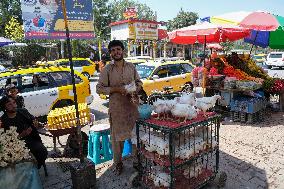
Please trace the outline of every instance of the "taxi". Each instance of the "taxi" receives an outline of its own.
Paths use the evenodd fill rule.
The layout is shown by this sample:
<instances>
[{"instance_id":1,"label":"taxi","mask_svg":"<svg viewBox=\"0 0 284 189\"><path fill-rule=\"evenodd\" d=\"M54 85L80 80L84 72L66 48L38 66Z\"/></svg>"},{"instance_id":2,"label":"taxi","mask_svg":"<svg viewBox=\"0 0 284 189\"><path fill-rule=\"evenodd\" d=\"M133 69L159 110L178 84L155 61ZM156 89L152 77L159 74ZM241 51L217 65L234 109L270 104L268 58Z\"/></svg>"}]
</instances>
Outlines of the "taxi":
<instances>
[{"instance_id":1,"label":"taxi","mask_svg":"<svg viewBox=\"0 0 284 189\"><path fill-rule=\"evenodd\" d=\"M172 92L184 91L188 91L188 85L193 89L193 85L190 78L192 78L191 73L195 66L188 61L180 60L176 60L174 61L149 61L140 64L135 67L143 83L143 89L140 93L141 98L145 99L149 97L153 93L156 91L164 91L164 87L172 87ZM104 95L100 94L100 98L107 99L108 97Z\"/></svg>"},{"instance_id":2,"label":"taxi","mask_svg":"<svg viewBox=\"0 0 284 189\"><path fill-rule=\"evenodd\" d=\"M91 78L89 77L94 76L97 71L96 66L97 68L97 63L94 62L88 58L72 58L73 63L74 67L74 71L75 70L81 73L88 78ZM55 60L54 63L55 64L59 66L63 66L68 67L70 66L69 61L69 59L58 59L60 60Z\"/></svg>"},{"instance_id":3,"label":"taxi","mask_svg":"<svg viewBox=\"0 0 284 189\"><path fill-rule=\"evenodd\" d=\"M19 95L23 97L24 99L25 108L33 115L36 117L44 116L48 114L50 110L74 104L74 98L71 74L69 68L57 67L53 66L49 67L45 67L27 68L13 69L5 71L0 73L0 96L6 95L6 86L10 84L14 84L19 90ZM84 103L91 104L93 100L91 93L89 80L83 75L76 71L75 72L75 77L76 87L77 91L78 103Z\"/></svg>"}]
</instances>

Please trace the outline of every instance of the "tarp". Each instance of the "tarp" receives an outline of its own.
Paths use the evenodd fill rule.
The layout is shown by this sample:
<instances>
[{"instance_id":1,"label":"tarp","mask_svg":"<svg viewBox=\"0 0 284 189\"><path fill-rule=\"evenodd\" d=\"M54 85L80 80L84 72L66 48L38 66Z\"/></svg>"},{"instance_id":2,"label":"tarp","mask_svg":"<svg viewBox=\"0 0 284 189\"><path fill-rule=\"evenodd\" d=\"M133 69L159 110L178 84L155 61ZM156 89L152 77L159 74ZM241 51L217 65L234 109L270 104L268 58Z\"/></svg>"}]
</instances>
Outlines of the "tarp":
<instances>
[{"instance_id":1,"label":"tarp","mask_svg":"<svg viewBox=\"0 0 284 189\"><path fill-rule=\"evenodd\" d=\"M24 163L19 163L14 166L2 168L0 168L0 188L11 189L43 189L41 181L38 172L38 170L32 162L22 162Z\"/></svg>"}]
</instances>

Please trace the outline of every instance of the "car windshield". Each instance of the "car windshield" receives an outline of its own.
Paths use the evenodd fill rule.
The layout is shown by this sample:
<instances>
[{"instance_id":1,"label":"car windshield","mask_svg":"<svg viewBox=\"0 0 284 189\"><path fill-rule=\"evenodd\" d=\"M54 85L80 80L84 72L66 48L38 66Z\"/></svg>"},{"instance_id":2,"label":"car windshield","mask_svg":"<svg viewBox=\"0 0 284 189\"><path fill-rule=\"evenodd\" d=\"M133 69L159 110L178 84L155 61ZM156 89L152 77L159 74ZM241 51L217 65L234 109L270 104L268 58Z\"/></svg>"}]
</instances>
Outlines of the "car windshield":
<instances>
[{"instance_id":1,"label":"car windshield","mask_svg":"<svg viewBox=\"0 0 284 189\"><path fill-rule=\"evenodd\" d=\"M269 58L282 58L282 54L281 53L277 53L277 55L275 52L274 54L270 54Z\"/></svg>"},{"instance_id":2,"label":"car windshield","mask_svg":"<svg viewBox=\"0 0 284 189\"><path fill-rule=\"evenodd\" d=\"M155 67L153 66L142 65L138 65L137 64L136 69L141 79L144 79L150 76L153 71Z\"/></svg>"},{"instance_id":3,"label":"car windshield","mask_svg":"<svg viewBox=\"0 0 284 189\"><path fill-rule=\"evenodd\" d=\"M265 57L260 55L259 56L255 55L254 58L255 59L261 59Z\"/></svg>"}]
</instances>

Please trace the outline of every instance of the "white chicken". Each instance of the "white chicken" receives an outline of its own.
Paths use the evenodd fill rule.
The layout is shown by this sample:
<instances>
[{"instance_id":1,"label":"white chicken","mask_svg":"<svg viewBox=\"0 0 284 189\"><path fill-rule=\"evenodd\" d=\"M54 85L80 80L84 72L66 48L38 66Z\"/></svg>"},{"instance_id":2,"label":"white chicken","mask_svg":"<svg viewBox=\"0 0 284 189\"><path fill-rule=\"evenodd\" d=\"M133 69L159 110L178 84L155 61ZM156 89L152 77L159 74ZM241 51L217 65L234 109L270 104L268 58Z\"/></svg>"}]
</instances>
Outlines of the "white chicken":
<instances>
[{"instance_id":1,"label":"white chicken","mask_svg":"<svg viewBox=\"0 0 284 189\"><path fill-rule=\"evenodd\" d=\"M158 119L160 119L160 116L162 113L164 118L164 114L166 109L166 102L164 100L158 99L154 102L153 103L153 108L154 112L158 114L157 120Z\"/></svg>"},{"instance_id":2,"label":"white chicken","mask_svg":"<svg viewBox=\"0 0 284 189\"><path fill-rule=\"evenodd\" d=\"M196 105L195 104L195 93L188 93L182 92L180 97L176 97L175 100L176 98L177 103L182 104L188 104L192 106Z\"/></svg>"},{"instance_id":3,"label":"white chicken","mask_svg":"<svg viewBox=\"0 0 284 189\"><path fill-rule=\"evenodd\" d=\"M180 146L180 150L177 149L176 152L176 157L180 158L181 159L191 159L189 158L193 156L198 153L199 153L199 151L203 150L204 147L203 147L205 143L204 143L203 139L199 137L195 137L194 139L192 138L191 137L190 142L188 139L184 145Z\"/></svg>"},{"instance_id":4,"label":"white chicken","mask_svg":"<svg viewBox=\"0 0 284 189\"><path fill-rule=\"evenodd\" d=\"M197 178L199 174L201 174L203 166L202 165L201 161L199 161L189 167L188 169L185 169L183 175L188 179L193 178L193 177Z\"/></svg>"},{"instance_id":5,"label":"white chicken","mask_svg":"<svg viewBox=\"0 0 284 189\"><path fill-rule=\"evenodd\" d=\"M179 118L179 122L181 122L181 118L185 118L184 119L182 123L185 123L189 118L189 120L193 119L197 117L197 110L193 106L186 104L176 104L171 111L171 112L174 117L178 117Z\"/></svg>"},{"instance_id":6,"label":"white chicken","mask_svg":"<svg viewBox=\"0 0 284 189\"><path fill-rule=\"evenodd\" d=\"M165 137L165 139L161 137L160 137L150 134L150 138L149 139L149 134L145 134L141 137L141 141L145 144L145 149L150 152L155 152L155 151L160 155L169 155L169 142L168 137Z\"/></svg>"},{"instance_id":7,"label":"white chicken","mask_svg":"<svg viewBox=\"0 0 284 189\"><path fill-rule=\"evenodd\" d=\"M203 111L203 114L205 118L206 116L206 111L211 108L215 106L217 100L223 98L219 95L215 95L211 97L206 97L198 98L197 97L195 106L199 109Z\"/></svg>"},{"instance_id":8,"label":"white chicken","mask_svg":"<svg viewBox=\"0 0 284 189\"><path fill-rule=\"evenodd\" d=\"M128 94L129 93L130 94L136 91L137 88L136 87L135 81L134 81L129 84L124 86L124 87Z\"/></svg>"}]
</instances>

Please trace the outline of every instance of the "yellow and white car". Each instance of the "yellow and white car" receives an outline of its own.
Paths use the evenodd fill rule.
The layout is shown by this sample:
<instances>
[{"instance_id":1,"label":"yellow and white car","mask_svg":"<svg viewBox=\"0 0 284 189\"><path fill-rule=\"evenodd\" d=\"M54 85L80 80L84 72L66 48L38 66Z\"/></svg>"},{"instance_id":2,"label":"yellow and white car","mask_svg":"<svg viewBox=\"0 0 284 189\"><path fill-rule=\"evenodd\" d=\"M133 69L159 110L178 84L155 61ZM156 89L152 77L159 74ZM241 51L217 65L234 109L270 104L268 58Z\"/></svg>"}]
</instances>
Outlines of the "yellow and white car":
<instances>
[{"instance_id":1,"label":"yellow and white car","mask_svg":"<svg viewBox=\"0 0 284 189\"><path fill-rule=\"evenodd\" d=\"M72 58L73 63L74 67L74 71L75 70L83 74L84 75L88 78L91 78L89 77L94 76L97 71L96 68L97 67L96 63L91 60L88 58ZM70 66L69 61L69 59L59 59L54 61L54 64L61 66L68 67Z\"/></svg>"},{"instance_id":2,"label":"yellow and white car","mask_svg":"<svg viewBox=\"0 0 284 189\"><path fill-rule=\"evenodd\" d=\"M165 87L172 87L174 92L185 90L181 87L188 85L192 86L191 79L191 71L193 70L194 66L187 61L177 60L178 61L155 62L149 62L137 65L136 69L143 83L143 92L142 92L144 96L149 96L155 91L163 91Z\"/></svg>"},{"instance_id":3,"label":"yellow and white car","mask_svg":"<svg viewBox=\"0 0 284 189\"><path fill-rule=\"evenodd\" d=\"M5 95L6 89L6 84L12 83L16 85L20 92L19 96L20 95L24 97L25 108L33 115L36 117L48 115L49 111L55 108L71 105L74 103L74 98L70 69L61 67L39 67L37 68L29 68L25 69L11 70L0 73L0 96ZM93 100L91 93L89 80L81 74L75 71L75 79L78 99L78 103L84 103L91 104ZM35 75L41 80L36 84L34 78Z\"/></svg>"},{"instance_id":4,"label":"yellow and white car","mask_svg":"<svg viewBox=\"0 0 284 189\"><path fill-rule=\"evenodd\" d=\"M164 91L164 87L173 87L172 91L175 92L186 90L188 90L187 86L193 87L191 80L191 73L195 66L189 63L189 61L178 60L176 61L165 61L167 62L159 61L149 61L145 63L142 63L136 66L136 69L143 83L143 90L140 94L144 100L147 98L155 91ZM107 99L107 96L100 94L100 98Z\"/></svg>"}]
</instances>

